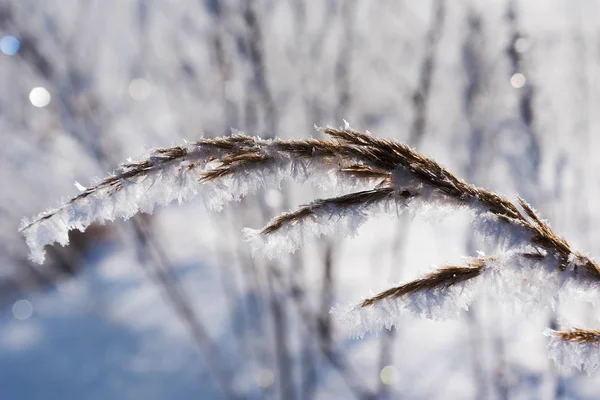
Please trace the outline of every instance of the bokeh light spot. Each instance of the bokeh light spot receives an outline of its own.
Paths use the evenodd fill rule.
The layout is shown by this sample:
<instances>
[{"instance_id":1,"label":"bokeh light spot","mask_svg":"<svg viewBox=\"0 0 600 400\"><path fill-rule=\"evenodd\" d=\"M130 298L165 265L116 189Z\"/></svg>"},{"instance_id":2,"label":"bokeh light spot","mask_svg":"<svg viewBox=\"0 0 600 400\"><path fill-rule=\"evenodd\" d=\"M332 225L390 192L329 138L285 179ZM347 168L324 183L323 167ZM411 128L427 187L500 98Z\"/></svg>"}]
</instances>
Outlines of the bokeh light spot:
<instances>
[{"instance_id":1,"label":"bokeh light spot","mask_svg":"<svg viewBox=\"0 0 600 400\"><path fill-rule=\"evenodd\" d=\"M36 87L31 90L29 95L29 99L32 105L36 107L41 108L47 106L50 102L51 96L47 89L43 87Z\"/></svg>"},{"instance_id":2,"label":"bokeh light spot","mask_svg":"<svg viewBox=\"0 0 600 400\"><path fill-rule=\"evenodd\" d=\"M382 368L382 369L380 373L380 378L382 383L386 385L391 385L395 384L396 380L396 370L394 366L389 365Z\"/></svg>"},{"instance_id":3,"label":"bokeh light spot","mask_svg":"<svg viewBox=\"0 0 600 400\"><path fill-rule=\"evenodd\" d=\"M6 55L13 56L19 51L20 47L20 41L16 37L9 35L0 38L0 51Z\"/></svg>"},{"instance_id":4,"label":"bokeh light spot","mask_svg":"<svg viewBox=\"0 0 600 400\"><path fill-rule=\"evenodd\" d=\"M525 85L526 81L526 79L524 75L520 73L516 73L511 77L510 82L512 87L517 88L521 88Z\"/></svg>"},{"instance_id":5,"label":"bokeh light spot","mask_svg":"<svg viewBox=\"0 0 600 400\"><path fill-rule=\"evenodd\" d=\"M260 387L265 388L272 386L274 382L274 376L271 370L267 369L260 369L257 376L257 382Z\"/></svg>"},{"instance_id":6,"label":"bokeh light spot","mask_svg":"<svg viewBox=\"0 0 600 400\"><path fill-rule=\"evenodd\" d=\"M136 78L131 81L128 87L128 91L130 96L137 101L142 101L148 98L151 92L151 87L150 83L146 80L141 78Z\"/></svg>"},{"instance_id":7,"label":"bokeh light spot","mask_svg":"<svg viewBox=\"0 0 600 400\"><path fill-rule=\"evenodd\" d=\"M18 300L13 304L12 311L14 317L19 320L26 320L32 316L33 312L33 305L27 300Z\"/></svg>"}]
</instances>

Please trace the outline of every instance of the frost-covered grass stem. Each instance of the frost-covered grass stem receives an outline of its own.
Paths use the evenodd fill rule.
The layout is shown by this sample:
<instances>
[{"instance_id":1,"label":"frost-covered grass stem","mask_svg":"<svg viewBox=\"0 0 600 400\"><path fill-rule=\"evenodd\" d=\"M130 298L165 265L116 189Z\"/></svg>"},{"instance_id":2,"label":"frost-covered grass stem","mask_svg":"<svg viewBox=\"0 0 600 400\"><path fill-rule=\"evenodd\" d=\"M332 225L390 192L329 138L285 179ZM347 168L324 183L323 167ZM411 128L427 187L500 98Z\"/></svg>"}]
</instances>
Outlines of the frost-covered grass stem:
<instances>
[{"instance_id":1,"label":"frost-covered grass stem","mask_svg":"<svg viewBox=\"0 0 600 400\"><path fill-rule=\"evenodd\" d=\"M286 178L308 183L343 194L318 200L277 217L262 229L245 231L256 250L265 249L271 258L295 251L307 237L339 231L352 235L358 226L375 212L418 212L423 209L467 209L473 216L475 229L484 237L498 244L500 252L492 257L478 257L461 266L444 267L420 279L393 287L348 308L337 307L334 312L350 323L352 331L359 336L366 332L396 325L400 314L406 311L431 318L453 316L469 306L472 300L483 292L482 287L497 289L491 291L501 295L508 291L520 309L527 303L554 306L557 297L569 289L583 299L593 302L600 294L600 268L593 259L577 251L551 228L524 199L510 200L489 190L468 184L435 161L420 154L404 144L371 136L346 127L338 129L329 127L321 129L331 140L267 140L238 134L215 139L205 139L178 147L155 149L142 161L124 163L115 174L90 187L60 207L23 221L21 229L31 250L32 259L41 263L44 258L44 246L56 242L67 245L69 229L83 230L93 222L128 218L139 212L151 212L155 206L200 196L209 209L219 210L226 202L235 201L265 186L277 186ZM567 343L572 347L553 345L552 350L562 351L578 345L598 349L598 331L578 330L552 333L552 340Z\"/></svg>"}]
</instances>

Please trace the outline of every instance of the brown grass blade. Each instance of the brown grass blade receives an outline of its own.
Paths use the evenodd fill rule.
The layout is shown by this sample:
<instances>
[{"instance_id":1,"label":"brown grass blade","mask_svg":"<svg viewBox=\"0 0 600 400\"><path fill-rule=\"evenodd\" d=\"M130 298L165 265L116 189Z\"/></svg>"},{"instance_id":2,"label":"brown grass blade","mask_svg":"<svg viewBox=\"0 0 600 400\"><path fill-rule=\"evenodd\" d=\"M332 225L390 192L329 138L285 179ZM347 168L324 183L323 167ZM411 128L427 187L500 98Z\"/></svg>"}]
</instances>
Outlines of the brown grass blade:
<instances>
[{"instance_id":1,"label":"brown grass blade","mask_svg":"<svg viewBox=\"0 0 600 400\"><path fill-rule=\"evenodd\" d=\"M592 330L575 328L568 331L559 331L555 332L562 340L571 342L580 343L600 343L600 330Z\"/></svg>"},{"instance_id":2,"label":"brown grass blade","mask_svg":"<svg viewBox=\"0 0 600 400\"><path fill-rule=\"evenodd\" d=\"M366 307L375 305L378 302L385 299L392 299L404 296L413 293L438 289L446 289L457 284L474 278L480 275L483 270L487 258L479 258L470 263L468 267L460 266L450 266L442 268L432 273L421 279L414 280L403 285L386 290L373 297L364 300L359 307Z\"/></svg>"},{"instance_id":3,"label":"brown grass blade","mask_svg":"<svg viewBox=\"0 0 600 400\"><path fill-rule=\"evenodd\" d=\"M397 196L406 199L413 197L412 193L406 190L399 192L392 188L386 187L370 190L362 191L328 199L319 199L292 212L283 214L277 217L262 230L261 234L270 234L289 224L296 224L307 218L315 216L318 211L325 209L331 209L342 210L350 208L358 208L363 207Z\"/></svg>"}]
</instances>

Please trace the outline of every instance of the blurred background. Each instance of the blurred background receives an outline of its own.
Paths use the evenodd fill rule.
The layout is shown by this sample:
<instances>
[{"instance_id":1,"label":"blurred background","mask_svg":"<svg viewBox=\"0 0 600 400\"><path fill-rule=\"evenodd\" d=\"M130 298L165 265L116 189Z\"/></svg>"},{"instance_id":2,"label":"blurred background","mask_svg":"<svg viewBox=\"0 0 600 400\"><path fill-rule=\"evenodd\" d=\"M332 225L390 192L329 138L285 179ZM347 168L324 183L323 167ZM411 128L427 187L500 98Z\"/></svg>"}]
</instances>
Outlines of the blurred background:
<instances>
[{"instance_id":1,"label":"blurred background","mask_svg":"<svg viewBox=\"0 0 600 400\"><path fill-rule=\"evenodd\" d=\"M461 257L495 251L473 235L467 215L458 213L440 221L391 216L374 218L352 238L328 238L310 242L292 257L274 262L252 256L240 233L243 226L258 228L278 213L322 196L317 190L291 185L269 189L211 215L195 201L72 234L69 247L53 247L43 266L29 262L25 242L18 232L19 222L76 194L75 181L87 186L93 177L104 177L129 157L140 157L150 147L178 145L185 140L226 135L236 128L254 136L290 138L319 137L313 126L342 125L345 118L354 128L408 143L471 182L508 195L519 193L580 250L597 256L600 212L593 207L600 182L598 163L600 112L600 3L593 0L178 0L0 0L0 399L207 399L211 398L328 399L594 399L600 397L600 376L558 370L547 357L543 327L573 324L594 329L600 326L598 312L579 304L561 304L558 310L528 317L504 315L498 305L480 301L456 321L442 323L409 318L396 330L355 340L329 315L330 306L357 300L397 282L412 279L444 263L460 263Z\"/></svg>"}]
</instances>

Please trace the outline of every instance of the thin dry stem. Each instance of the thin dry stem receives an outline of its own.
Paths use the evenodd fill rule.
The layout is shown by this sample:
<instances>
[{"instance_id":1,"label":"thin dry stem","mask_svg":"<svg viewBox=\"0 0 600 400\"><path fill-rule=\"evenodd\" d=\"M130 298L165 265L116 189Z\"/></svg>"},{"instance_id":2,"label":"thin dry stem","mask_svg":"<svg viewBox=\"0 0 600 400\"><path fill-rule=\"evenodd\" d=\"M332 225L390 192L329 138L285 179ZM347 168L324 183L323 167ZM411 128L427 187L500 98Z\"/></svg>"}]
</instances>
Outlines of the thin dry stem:
<instances>
[{"instance_id":1,"label":"thin dry stem","mask_svg":"<svg viewBox=\"0 0 600 400\"><path fill-rule=\"evenodd\" d=\"M325 209L332 209L343 210L347 209L367 206L396 196L403 199L408 199L414 196L409 190L397 191L392 188L385 187L376 189L353 193L333 198L323 199L319 199L292 212L282 214L269 223L261 232L261 234L269 234L274 232L286 225L294 225L307 218L315 216L318 211Z\"/></svg>"},{"instance_id":2,"label":"thin dry stem","mask_svg":"<svg viewBox=\"0 0 600 400\"><path fill-rule=\"evenodd\" d=\"M569 331L559 331L555 333L563 340L571 342L582 343L600 343L600 330L591 330L575 328Z\"/></svg>"},{"instance_id":3,"label":"thin dry stem","mask_svg":"<svg viewBox=\"0 0 600 400\"><path fill-rule=\"evenodd\" d=\"M192 143L189 148L178 146L170 148L160 148L153 150L148 159L142 161L125 163L120 166L117 173L104 179L99 183L88 188L62 206L45 214L41 217L22 227L19 231L24 231L40 221L53 217L56 213L64 208L101 190L120 190L125 182L131 179L144 177L153 172L158 171L173 163L183 161L186 157L197 158L203 162L207 162L246 152L257 145L257 139L243 135L236 135L227 138L205 139Z\"/></svg>"},{"instance_id":4,"label":"thin dry stem","mask_svg":"<svg viewBox=\"0 0 600 400\"><path fill-rule=\"evenodd\" d=\"M376 303L385 299L394 299L417 292L430 291L436 289L446 289L452 286L474 278L480 275L484 268L485 262L488 258L479 258L470 263L468 267L460 266L448 266L440 269L430 274L423 278L412 281L397 287L391 288L361 302L360 307L374 306Z\"/></svg>"},{"instance_id":5,"label":"thin dry stem","mask_svg":"<svg viewBox=\"0 0 600 400\"><path fill-rule=\"evenodd\" d=\"M204 139L185 147L156 149L147 160L122 165L117 174L109 177L69 201L67 205L103 189L118 190L130 179L142 177L173 163L189 158L205 163L215 161L217 166L203 174L202 181L211 181L232 175L243 169L259 169L270 168L277 157L286 157L292 159L320 159L325 163L338 163L338 171L363 179L381 179L378 189L393 187L391 176L398 169L404 169L420 181L457 202L469 206L479 204L506 223L522 227L532 234L533 244L558 256L563 270L569 263L569 258L574 253L581 262L576 265L593 278L600 279L600 268L593 260L574 251L568 242L556 234L523 199L518 199L518 204L524 212L519 211L519 207L506 198L487 190L467 184L435 161L416 152L407 145L371 136L348 128L342 129L328 127L321 130L334 141L312 139L298 140L265 140L242 135L213 139ZM298 219L312 214L309 210L319 207L317 203L281 217L282 221ZM349 200L354 205L359 205L361 199L368 203L371 196L351 196L338 199L343 204ZM39 220L50 218L55 214L57 210L44 214ZM274 233L276 227L263 230L265 234ZM38 221L34 222L20 229L25 230Z\"/></svg>"},{"instance_id":6,"label":"thin dry stem","mask_svg":"<svg viewBox=\"0 0 600 400\"><path fill-rule=\"evenodd\" d=\"M392 174L389 172L376 169L365 165L359 164L356 164L345 167L341 167L340 170L342 173L360 178L364 178L383 179L380 185L386 184L391 185L391 180Z\"/></svg>"},{"instance_id":7,"label":"thin dry stem","mask_svg":"<svg viewBox=\"0 0 600 400\"><path fill-rule=\"evenodd\" d=\"M172 163L179 162L187 158L196 160L201 163L216 162L217 166L203 174L201 181L211 181L233 175L242 170L271 168L277 158L320 160L331 165L337 162L339 172L363 179L381 179L376 190L393 187L392 174L402 168L424 184L428 185L456 202L469 206L479 204L506 223L524 228L531 233L533 244L559 258L562 270L568 266L570 257L574 254L579 260L573 272L577 274L582 272L587 276L600 280L600 267L588 257L575 252L567 241L557 235L522 198L517 200L520 208L508 199L493 192L467 184L438 163L418 153L405 144L378 138L348 128L340 129L328 127L321 130L334 141L312 139L298 140L266 140L242 135L213 139L203 139L188 146L159 149L155 150L147 160L122 165L116 174L89 188L68 202L66 206L102 189L119 190L128 180L145 176ZM315 208L322 207L327 204L327 200L314 203L282 217L263 230L264 234L274 233L286 221L298 221L302 218L314 215ZM332 204L350 202L358 207L361 199L369 204L371 196L350 196L328 202ZM25 230L38 221L52 217L59 210L54 210L20 229Z\"/></svg>"},{"instance_id":8,"label":"thin dry stem","mask_svg":"<svg viewBox=\"0 0 600 400\"><path fill-rule=\"evenodd\" d=\"M242 135L213 139L204 139L186 146L154 150L148 159L139 162L123 164L114 175L89 188L57 210L51 211L21 229L25 230L40 221L51 217L63 208L100 190L117 191L131 180L142 178L177 163L182 163L181 168L193 169L198 165L209 166L209 170L203 173L199 183L218 180L244 172L269 170L277 167L280 161L294 162L319 163L339 172L376 185L373 189L328 199L318 200L278 217L262 230L262 234L269 235L287 225L295 225L307 218L312 218L320 211L327 209L358 209L395 196L406 199L419 195L421 190L411 187L398 187L393 178L398 171L408 174L413 181L447 197L448 202L476 209L479 213L488 212L504 223L524 230L530 234L533 251L522 256L541 260L550 257L558 259L559 268L581 278L600 282L600 268L594 260L575 251L567 241L556 234L525 200L518 198L516 203L491 191L468 184L435 161L418 153L405 144L378 138L347 128L339 129L329 127L321 129L331 140L306 139L302 140L266 140ZM386 291L362 303L362 307L376 304L378 300L397 297L418 291L450 287L478 276L483 268L483 260L468 267L446 267L426 277ZM575 330L560 336L565 340L584 341L597 336L596 331Z\"/></svg>"}]
</instances>

